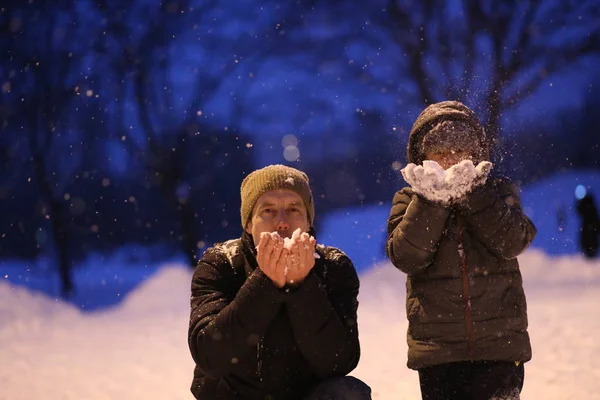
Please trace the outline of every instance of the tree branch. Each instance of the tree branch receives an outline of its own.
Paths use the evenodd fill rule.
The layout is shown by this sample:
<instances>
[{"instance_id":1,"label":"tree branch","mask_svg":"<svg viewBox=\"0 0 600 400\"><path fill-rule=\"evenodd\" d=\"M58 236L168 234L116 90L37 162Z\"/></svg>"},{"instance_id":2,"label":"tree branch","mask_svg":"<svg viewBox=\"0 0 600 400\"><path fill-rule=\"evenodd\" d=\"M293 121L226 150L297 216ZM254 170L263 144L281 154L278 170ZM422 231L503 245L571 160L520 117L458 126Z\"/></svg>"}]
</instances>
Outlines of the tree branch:
<instances>
[{"instance_id":1,"label":"tree branch","mask_svg":"<svg viewBox=\"0 0 600 400\"><path fill-rule=\"evenodd\" d=\"M540 85L544 81L552 74L558 71L568 64L572 63L585 54L600 53L600 39L598 35L590 35L585 42L581 43L577 48L562 49L561 57L550 57L545 60L544 65L537 75L536 73L526 84L522 85L520 90L508 94L504 97L503 106L507 108L513 106L527 97L535 91ZM548 52L551 54L556 54L556 50Z\"/></svg>"}]
</instances>

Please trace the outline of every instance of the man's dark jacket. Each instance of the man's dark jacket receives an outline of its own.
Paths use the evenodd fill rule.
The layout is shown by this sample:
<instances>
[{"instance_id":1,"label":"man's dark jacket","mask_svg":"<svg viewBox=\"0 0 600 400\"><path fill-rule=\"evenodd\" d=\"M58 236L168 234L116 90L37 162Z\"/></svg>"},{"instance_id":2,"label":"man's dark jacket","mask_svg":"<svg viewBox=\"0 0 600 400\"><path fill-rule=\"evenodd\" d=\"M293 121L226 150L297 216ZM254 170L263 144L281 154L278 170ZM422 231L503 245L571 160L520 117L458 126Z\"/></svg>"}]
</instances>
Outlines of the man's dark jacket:
<instances>
[{"instance_id":1,"label":"man's dark jacket","mask_svg":"<svg viewBox=\"0 0 600 400\"><path fill-rule=\"evenodd\" d=\"M294 289L278 289L258 267L252 237L244 232L241 238L218 244L206 250L194 273L191 288L191 311L188 338L190 350L196 365L191 391L197 399L298 399L323 379L345 375L355 368L360 356L357 321L359 281L353 265L348 257L338 249L317 245L315 266L301 286Z\"/></svg>"}]
</instances>

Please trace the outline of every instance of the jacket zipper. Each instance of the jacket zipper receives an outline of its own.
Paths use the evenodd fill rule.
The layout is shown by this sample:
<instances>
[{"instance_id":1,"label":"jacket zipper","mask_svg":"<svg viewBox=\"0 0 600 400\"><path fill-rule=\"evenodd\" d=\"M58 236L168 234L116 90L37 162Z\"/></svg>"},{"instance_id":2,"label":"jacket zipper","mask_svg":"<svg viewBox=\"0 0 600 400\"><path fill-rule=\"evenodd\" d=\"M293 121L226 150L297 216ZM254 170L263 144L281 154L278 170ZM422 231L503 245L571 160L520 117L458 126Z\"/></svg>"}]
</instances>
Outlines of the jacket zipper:
<instances>
[{"instance_id":1,"label":"jacket zipper","mask_svg":"<svg viewBox=\"0 0 600 400\"><path fill-rule=\"evenodd\" d=\"M464 305L465 309L465 319L467 338L468 353L470 357L473 357L473 343L474 339L472 319L472 307L469 292L469 280L468 261L467 259L463 241L463 226L459 217L457 219L458 250L461 261L461 273Z\"/></svg>"},{"instance_id":2,"label":"jacket zipper","mask_svg":"<svg viewBox=\"0 0 600 400\"><path fill-rule=\"evenodd\" d=\"M256 374L260 381L262 381L262 361L263 343L263 339L262 336L257 344L257 369Z\"/></svg>"}]
</instances>

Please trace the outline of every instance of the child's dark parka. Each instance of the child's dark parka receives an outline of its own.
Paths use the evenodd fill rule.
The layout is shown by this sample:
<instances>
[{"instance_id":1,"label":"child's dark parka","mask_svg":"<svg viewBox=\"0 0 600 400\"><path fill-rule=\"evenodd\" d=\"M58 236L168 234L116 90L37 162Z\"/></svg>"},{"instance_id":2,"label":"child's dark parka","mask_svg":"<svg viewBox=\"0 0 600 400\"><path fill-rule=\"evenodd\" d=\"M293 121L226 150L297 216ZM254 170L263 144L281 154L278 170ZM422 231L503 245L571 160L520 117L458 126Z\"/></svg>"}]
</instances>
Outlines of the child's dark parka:
<instances>
[{"instance_id":1,"label":"child's dark parka","mask_svg":"<svg viewBox=\"0 0 600 400\"><path fill-rule=\"evenodd\" d=\"M527 248L536 235L535 227L522 211L518 194L510 181L490 178L486 184L476 189L462 202L451 207L444 207L418 196L409 188L404 188L395 194L388 222L387 253L393 264L407 275L406 313L409 321L408 340L408 366L413 369L459 361L480 360L513 361L527 362L531 357L525 296L517 256ZM443 102L439 108L422 114L413 127L409 141L408 152L409 162L421 164L424 158L420 145L427 128L442 120L460 120L472 122L474 117L469 109L456 102ZM486 146L482 136L482 146Z\"/></svg>"}]
</instances>

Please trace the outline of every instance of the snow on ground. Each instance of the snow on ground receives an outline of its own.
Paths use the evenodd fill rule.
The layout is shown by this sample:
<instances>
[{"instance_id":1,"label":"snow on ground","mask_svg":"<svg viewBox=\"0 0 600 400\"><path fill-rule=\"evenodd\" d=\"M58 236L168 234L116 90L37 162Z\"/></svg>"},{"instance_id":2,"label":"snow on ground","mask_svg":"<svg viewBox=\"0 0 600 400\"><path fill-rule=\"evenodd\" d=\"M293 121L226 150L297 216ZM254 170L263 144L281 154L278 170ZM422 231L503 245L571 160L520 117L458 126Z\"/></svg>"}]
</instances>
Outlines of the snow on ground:
<instances>
[{"instance_id":1,"label":"snow on ground","mask_svg":"<svg viewBox=\"0 0 600 400\"><path fill-rule=\"evenodd\" d=\"M91 312L14 283L3 277L0 282L0 400L48 399L53 400L87 399L192 399L189 389L193 366L186 344L189 290L191 271L177 264L165 264L132 291L118 304L100 311ZM535 358L526 365L526 379L522 399L568 400L600 398L600 319L596 310L600 301L600 261L589 261L577 256L550 257L534 248L520 258L528 298L531 336ZM359 321L362 350L361 362L353 374L369 383L374 391L373 399L420 399L416 372L407 369L405 335L407 326L404 308L404 276L385 261L361 273Z\"/></svg>"}]
</instances>

